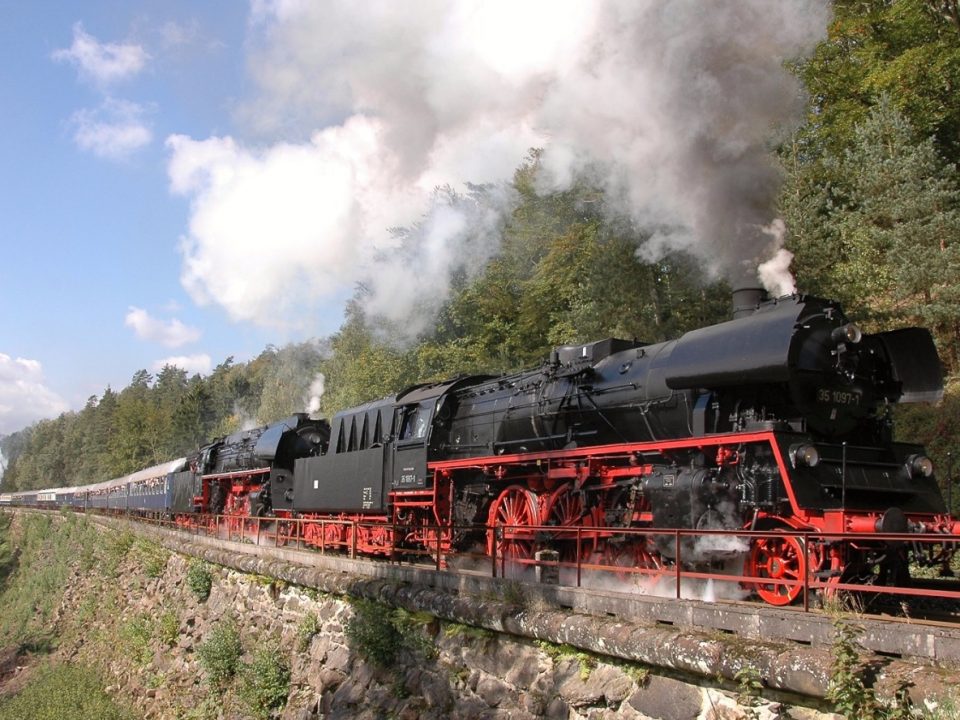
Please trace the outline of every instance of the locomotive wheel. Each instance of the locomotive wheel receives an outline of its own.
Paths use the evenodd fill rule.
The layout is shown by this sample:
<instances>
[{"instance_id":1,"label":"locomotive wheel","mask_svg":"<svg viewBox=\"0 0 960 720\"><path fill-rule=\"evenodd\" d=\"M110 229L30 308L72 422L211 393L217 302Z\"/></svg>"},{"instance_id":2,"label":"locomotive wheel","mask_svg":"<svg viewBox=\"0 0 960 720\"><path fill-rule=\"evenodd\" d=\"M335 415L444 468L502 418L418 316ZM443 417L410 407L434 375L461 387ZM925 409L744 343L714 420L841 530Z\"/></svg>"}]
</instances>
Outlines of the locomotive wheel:
<instances>
[{"instance_id":1,"label":"locomotive wheel","mask_svg":"<svg viewBox=\"0 0 960 720\"><path fill-rule=\"evenodd\" d=\"M505 488L491 506L488 519L488 525L496 529L488 532L488 552L494 552L495 532L500 538L496 548L498 557L505 557L509 559L528 559L533 557L534 543L534 532L522 528L536 526L538 522L537 499L534 493L521 486L516 485Z\"/></svg>"},{"instance_id":2,"label":"locomotive wheel","mask_svg":"<svg viewBox=\"0 0 960 720\"><path fill-rule=\"evenodd\" d=\"M656 578L663 566L659 556L649 551L646 539L621 543L606 543L604 549L603 564L615 568L623 568L615 573L623 581L633 577ZM634 569L646 570L651 572L638 573L630 572Z\"/></svg>"},{"instance_id":3,"label":"locomotive wheel","mask_svg":"<svg viewBox=\"0 0 960 720\"><path fill-rule=\"evenodd\" d=\"M747 559L744 574L749 577L764 578L785 581L797 581L796 585L761 583L749 585L765 602L778 606L788 605L796 601L803 591L802 581L806 572L806 561L803 547L796 537L785 535L781 537L754 538Z\"/></svg>"},{"instance_id":4,"label":"locomotive wheel","mask_svg":"<svg viewBox=\"0 0 960 720\"><path fill-rule=\"evenodd\" d=\"M574 562L576 558L577 539L575 528L581 524L584 512L583 500L581 495L572 493L570 484L565 484L557 489L550 495L545 512L543 524L560 528L569 528L569 530L556 532L552 537L555 548L560 554L561 562ZM588 556L593 547L593 538L585 538L581 538L581 556Z\"/></svg>"}]
</instances>

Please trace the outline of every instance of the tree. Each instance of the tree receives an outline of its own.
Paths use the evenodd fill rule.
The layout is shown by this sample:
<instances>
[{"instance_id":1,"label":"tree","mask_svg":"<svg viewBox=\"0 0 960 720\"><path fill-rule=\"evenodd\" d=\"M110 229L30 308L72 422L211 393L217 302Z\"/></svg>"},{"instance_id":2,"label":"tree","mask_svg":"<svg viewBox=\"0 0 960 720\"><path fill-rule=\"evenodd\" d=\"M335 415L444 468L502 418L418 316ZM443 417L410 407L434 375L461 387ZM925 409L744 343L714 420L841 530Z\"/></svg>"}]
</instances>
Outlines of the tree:
<instances>
[{"instance_id":1,"label":"tree","mask_svg":"<svg viewBox=\"0 0 960 720\"><path fill-rule=\"evenodd\" d=\"M173 455L186 455L213 439L213 428L217 420L213 399L208 389L208 385L200 376L195 376L188 384L185 391L179 397L171 419L172 432L176 450Z\"/></svg>"},{"instance_id":2,"label":"tree","mask_svg":"<svg viewBox=\"0 0 960 720\"><path fill-rule=\"evenodd\" d=\"M960 81L960 27L957 23L957 0L834 0L834 19L829 28L827 40L821 44L810 58L798 64L797 68L811 96L810 112L802 136L808 148L840 153L852 141L855 126L863 121L877 97L886 93L922 137L934 137L937 151L950 162L960 161L960 104L955 100Z\"/></svg>"},{"instance_id":3,"label":"tree","mask_svg":"<svg viewBox=\"0 0 960 720\"><path fill-rule=\"evenodd\" d=\"M330 353L320 364L319 369L324 374L326 390L321 402L323 412L330 415L338 410L389 395L417 381L415 374L414 350L400 350L383 339L378 339L358 302L354 300L349 303L344 324L330 340Z\"/></svg>"},{"instance_id":4,"label":"tree","mask_svg":"<svg viewBox=\"0 0 960 720\"><path fill-rule=\"evenodd\" d=\"M165 365L158 374L151 393L151 399L155 406L158 425L155 429L158 438L159 452L165 457L172 457L183 452L177 441L176 435L173 425L174 414L187 387L187 374L185 370L171 365Z\"/></svg>"},{"instance_id":5,"label":"tree","mask_svg":"<svg viewBox=\"0 0 960 720\"><path fill-rule=\"evenodd\" d=\"M838 299L861 318L884 328L892 324L917 324L931 327L950 371L960 369L960 195L953 166L939 158L933 139L919 140L904 116L885 95L856 128L851 146L840 155L829 155L821 162L831 180L819 188L809 187L795 191L806 194L786 211L792 227L799 227L789 242L798 260L795 269L801 285ZM803 216L814 217L821 228L808 233L812 223Z\"/></svg>"},{"instance_id":6,"label":"tree","mask_svg":"<svg viewBox=\"0 0 960 720\"><path fill-rule=\"evenodd\" d=\"M131 384L118 395L113 426L113 433L110 439L110 450L112 462L120 475L132 472L158 463L165 459L162 453L162 444L157 429L161 424L159 411L152 401L150 383L152 377L144 370L139 370L133 377Z\"/></svg>"},{"instance_id":7,"label":"tree","mask_svg":"<svg viewBox=\"0 0 960 720\"><path fill-rule=\"evenodd\" d=\"M298 344L290 344L275 353L274 360L264 374L263 384L257 416L260 423L267 423L282 419L294 413L306 411L309 397L308 391L320 368L322 358L318 345L307 342Z\"/></svg>"}]
</instances>

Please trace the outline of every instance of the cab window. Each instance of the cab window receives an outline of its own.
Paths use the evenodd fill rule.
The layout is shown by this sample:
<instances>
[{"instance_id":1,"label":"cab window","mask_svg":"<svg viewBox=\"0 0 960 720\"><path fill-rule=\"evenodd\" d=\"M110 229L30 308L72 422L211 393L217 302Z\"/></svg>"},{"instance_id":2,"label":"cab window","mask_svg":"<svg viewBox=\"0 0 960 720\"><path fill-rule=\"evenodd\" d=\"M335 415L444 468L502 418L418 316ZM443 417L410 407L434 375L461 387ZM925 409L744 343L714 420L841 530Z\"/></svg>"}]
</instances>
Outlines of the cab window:
<instances>
[{"instance_id":1,"label":"cab window","mask_svg":"<svg viewBox=\"0 0 960 720\"><path fill-rule=\"evenodd\" d=\"M408 407L405 412L400 435L400 440L407 440L422 439L426 437L429 423L429 415L419 405Z\"/></svg>"}]
</instances>

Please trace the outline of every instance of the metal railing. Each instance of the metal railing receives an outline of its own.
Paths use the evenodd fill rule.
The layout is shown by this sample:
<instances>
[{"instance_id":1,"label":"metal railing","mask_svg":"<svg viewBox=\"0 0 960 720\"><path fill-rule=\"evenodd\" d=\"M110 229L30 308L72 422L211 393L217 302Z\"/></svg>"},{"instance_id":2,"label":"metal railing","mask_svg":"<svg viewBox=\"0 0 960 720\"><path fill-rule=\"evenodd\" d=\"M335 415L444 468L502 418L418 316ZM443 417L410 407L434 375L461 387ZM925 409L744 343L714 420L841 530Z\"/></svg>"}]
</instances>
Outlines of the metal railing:
<instances>
[{"instance_id":1,"label":"metal railing","mask_svg":"<svg viewBox=\"0 0 960 720\"><path fill-rule=\"evenodd\" d=\"M846 579L830 569L821 552L846 544L879 552L897 552L907 544L947 557L958 542L948 536L933 534L883 534L803 532L781 529L767 531L535 526L399 526L363 520L190 515L178 521L154 517L147 520L154 524L234 541L339 554L352 558L376 555L391 563L432 565L434 569L476 573L497 577L523 577L537 568L556 567L562 585L654 594L677 599L746 597L760 589L776 598L782 594L808 611L815 594L864 593L874 596L931 597L960 601L960 579L942 578L940 587L880 585ZM746 573L757 560L755 550L761 541L776 541L785 551L765 558L767 573L761 575ZM455 535L471 534L481 548L473 552L448 550ZM557 559L537 559L535 550L552 549L560 553ZM403 532L416 530L421 543L404 543ZM433 539L429 545L422 542L423 537ZM370 544L375 536L382 544ZM605 552L596 551L602 542ZM492 531L494 542L487 542Z\"/></svg>"}]
</instances>

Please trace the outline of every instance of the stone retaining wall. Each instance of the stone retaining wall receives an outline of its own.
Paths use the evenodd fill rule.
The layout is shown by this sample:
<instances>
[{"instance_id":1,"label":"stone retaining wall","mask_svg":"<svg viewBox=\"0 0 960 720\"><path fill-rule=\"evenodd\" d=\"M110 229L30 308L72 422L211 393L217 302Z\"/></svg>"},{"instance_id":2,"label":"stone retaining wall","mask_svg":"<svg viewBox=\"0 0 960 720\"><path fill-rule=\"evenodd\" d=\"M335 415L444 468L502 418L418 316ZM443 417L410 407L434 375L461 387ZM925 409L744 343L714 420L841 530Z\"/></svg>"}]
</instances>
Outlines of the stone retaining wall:
<instances>
[{"instance_id":1,"label":"stone retaining wall","mask_svg":"<svg viewBox=\"0 0 960 720\"><path fill-rule=\"evenodd\" d=\"M293 681L283 717L288 719L337 718L663 718L670 720L714 720L753 717L813 718L827 684L831 657L827 650L758 642L720 633L705 633L570 612L518 583L497 581L478 594L357 575L289 561L293 555L247 546L238 547L131 524L131 528L174 551L158 578L145 578L132 559L121 576L119 612L99 618L87 637L118 635L131 618L176 612L178 640L172 648L153 640L151 662L132 666L127 657L111 660L116 692L136 701L146 717L244 717L233 687L216 700L218 715L188 714L191 708L210 709L211 693L195 653L217 624L232 616L240 629L247 658L264 642L278 641L289 659ZM351 598L363 598L430 617L415 630L435 653L427 657L415 647L404 649L395 665L382 667L350 645L345 632L355 611ZM906 684L917 702L936 699L960 681L958 673L892 658L874 657L872 670L882 695ZM199 602L186 587L187 555L215 564L213 590L207 602ZM746 667L757 671L767 687L765 704L748 710L737 705L736 674ZM78 576L65 601L61 613L66 618L90 590ZM311 614L319 620L318 631L303 651L298 649L297 631ZM90 643L81 638L61 650L68 657L91 653ZM107 527L127 527L123 520L95 520Z\"/></svg>"}]
</instances>

